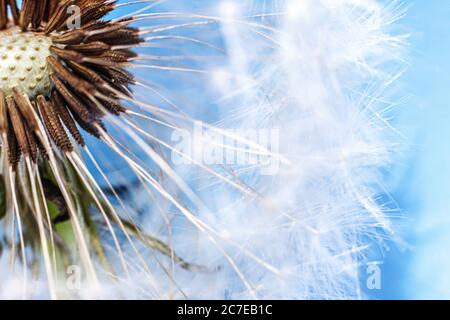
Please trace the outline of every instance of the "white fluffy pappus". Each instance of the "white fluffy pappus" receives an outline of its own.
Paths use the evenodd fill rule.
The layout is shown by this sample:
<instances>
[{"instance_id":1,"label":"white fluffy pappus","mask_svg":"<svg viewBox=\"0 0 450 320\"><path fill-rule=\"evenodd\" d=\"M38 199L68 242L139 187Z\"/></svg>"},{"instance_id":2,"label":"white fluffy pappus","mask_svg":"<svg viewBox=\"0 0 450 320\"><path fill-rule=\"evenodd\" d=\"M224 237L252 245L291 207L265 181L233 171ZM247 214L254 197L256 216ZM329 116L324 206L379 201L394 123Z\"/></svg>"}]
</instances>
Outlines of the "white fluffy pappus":
<instances>
[{"instance_id":1,"label":"white fluffy pappus","mask_svg":"<svg viewBox=\"0 0 450 320\"><path fill-rule=\"evenodd\" d=\"M388 101L391 89L402 72L405 38L394 34L393 25L404 13L399 3L366 0L354 1L310 0L262 1L230 1L223 1L215 9L222 18L221 27L227 60L213 76L212 82L223 95L217 100L218 108L217 125L224 129L254 129L258 132L272 132L273 142L266 145L272 148L271 161L273 172L266 174L267 162L248 165L229 165L224 174L248 187L248 194L203 176L195 181L211 181L202 194L211 210L198 217L215 231L195 233L181 229L177 230L175 245L183 256L196 256L198 262L210 267L221 266L213 275L189 275L187 295L199 298L249 298L300 299L363 298L366 267L371 250L383 245L383 240L395 236L390 219L395 213L395 203L386 195L383 186L383 170L391 163L392 153L398 150L399 133L390 125L388 119L395 103ZM232 143L225 146L220 158L236 145ZM254 153L265 153L258 148Z\"/></svg>"}]
</instances>

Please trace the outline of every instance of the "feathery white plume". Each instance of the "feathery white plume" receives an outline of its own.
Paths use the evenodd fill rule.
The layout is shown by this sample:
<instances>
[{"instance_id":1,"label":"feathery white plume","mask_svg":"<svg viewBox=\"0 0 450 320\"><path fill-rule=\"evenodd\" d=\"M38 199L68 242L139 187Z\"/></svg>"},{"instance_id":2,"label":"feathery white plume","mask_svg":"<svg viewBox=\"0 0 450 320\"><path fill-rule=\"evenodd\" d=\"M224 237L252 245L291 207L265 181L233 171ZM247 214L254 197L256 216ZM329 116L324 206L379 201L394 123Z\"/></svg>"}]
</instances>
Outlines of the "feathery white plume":
<instances>
[{"instance_id":1,"label":"feathery white plume","mask_svg":"<svg viewBox=\"0 0 450 320\"><path fill-rule=\"evenodd\" d=\"M208 178L195 178L208 185L201 195L212 209L198 217L214 230L192 234L192 230L177 229L175 245L181 255L198 257L196 262L221 269L208 276L198 275L189 281L187 295L204 298L293 298L299 299L359 298L363 296L360 275L369 247L392 235L392 228L387 214L393 203L383 203L382 171L390 162L399 135L386 119L393 106L387 99L394 82L401 73L400 59L403 53L404 39L393 34L392 25L403 13L398 3L366 0L354 1L310 0L262 1L228 1L222 2L214 8L221 19L221 29L227 59L212 76L211 82L222 95L216 102L215 118L224 132L200 128L204 154L207 145L215 145L208 158L229 160L234 150L236 155L221 172L240 187L231 187L226 183L217 183ZM232 133L253 141L261 148L230 138ZM192 145L201 145L198 134ZM227 144L222 150L216 145Z\"/></svg>"}]
</instances>

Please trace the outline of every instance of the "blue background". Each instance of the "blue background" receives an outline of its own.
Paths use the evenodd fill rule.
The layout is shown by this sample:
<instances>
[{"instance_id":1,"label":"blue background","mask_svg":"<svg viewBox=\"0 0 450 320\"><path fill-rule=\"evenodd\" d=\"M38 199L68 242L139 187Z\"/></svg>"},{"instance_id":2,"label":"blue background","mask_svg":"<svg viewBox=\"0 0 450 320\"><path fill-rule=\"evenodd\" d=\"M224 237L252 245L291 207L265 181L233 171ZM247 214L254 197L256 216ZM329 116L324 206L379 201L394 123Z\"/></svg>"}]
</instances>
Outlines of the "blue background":
<instances>
[{"instance_id":1,"label":"blue background","mask_svg":"<svg viewBox=\"0 0 450 320\"><path fill-rule=\"evenodd\" d=\"M398 222L400 232L409 245L403 246L392 245L385 257L382 269L382 290L371 294L377 298L410 298L439 299L450 298L450 118L450 1L446 0L425 1L421 0L409 0L404 2L408 8L407 15L399 22L404 31L410 34L408 70L400 82L401 94L409 95L398 111L396 125L408 138L405 142L406 152L397 160L391 178L392 194L402 212L403 218Z\"/></svg>"}]
</instances>

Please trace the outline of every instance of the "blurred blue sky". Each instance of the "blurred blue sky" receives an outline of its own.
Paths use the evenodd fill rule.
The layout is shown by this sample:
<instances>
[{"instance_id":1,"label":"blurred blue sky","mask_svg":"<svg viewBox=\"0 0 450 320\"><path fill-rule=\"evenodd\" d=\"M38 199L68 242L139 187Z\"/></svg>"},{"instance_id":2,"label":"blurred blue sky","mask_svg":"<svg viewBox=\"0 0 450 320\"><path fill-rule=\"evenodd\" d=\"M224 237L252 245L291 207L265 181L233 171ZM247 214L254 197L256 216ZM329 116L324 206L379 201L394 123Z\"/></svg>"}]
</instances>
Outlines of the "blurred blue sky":
<instances>
[{"instance_id":1,"label":"blurred blue sky","mask_svg":"<svg viewBox=\"0 0 450 320\"><path fill-rule=\"evenodd\" d=\"M411 246L409 251L394 247L385 256L383 268L383 290L374 295L378 298L450 298L450 142L450 0L407 0L408 11L401 24L405 31L411 34L410 41L409 69L401 80L402 92L409 95L407 101L399 110L397 127L408 136L406 155L397 161L393 177L394 197L403 213L402 229L404 237Z\"/></svg>"}]
</instances>

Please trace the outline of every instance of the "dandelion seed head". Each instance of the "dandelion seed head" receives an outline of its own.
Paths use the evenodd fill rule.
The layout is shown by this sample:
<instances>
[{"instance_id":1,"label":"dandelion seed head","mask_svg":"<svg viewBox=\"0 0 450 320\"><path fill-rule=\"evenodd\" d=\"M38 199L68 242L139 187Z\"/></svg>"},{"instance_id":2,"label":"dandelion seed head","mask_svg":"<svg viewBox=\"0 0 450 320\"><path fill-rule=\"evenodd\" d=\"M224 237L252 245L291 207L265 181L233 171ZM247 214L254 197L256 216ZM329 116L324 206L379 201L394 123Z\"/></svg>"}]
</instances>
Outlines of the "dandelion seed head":
<instances>
[{"instance_id":1,"label":"dandelion seed head","mask_svg":"<svg viewBox=\"0 0 450 320\"><path fill-rule=\"evenodd\" d=\"M156 2L122 20L106 18L116 7L116 1L81 0L82 27L73 30L65 28L64 6L74 1L59 1L59 9L46 6L56 1L27 1L14 15L0 11L0 28L19 27L21 37L27 34L51 39L45 59L51 84L50 91L31 92L17 85L0 91L1 146L7 151L2 172L8 192L6 228L16 230L8 239L17 249L12 260L29 268L31 262L39 263L49 297L56 298L64 286L57 261L60 253L83 272L82 290L69 293L76 297L175 298L342 298L359 297L358 267L364 260L366 247L362 240L373 236L377 241L391 225L377 199L378 168L389 162L390 143L383 135L389 126L377 109L383 90L374 89L383 71L382 63L393 58L391 43L402 46L387 30L391 8L370 6L371 1L271 1L220 1L211 6L187 1ZM206 161L205 153L212 145L224 149L235 157L219 163ZM276 133L272 146L245 136L248 128ZM262 154L267 162L238 163L237 159ZM187 141L167 139L172 131L186 133ZM175 164L172 151L185 156L182 167ZM260 173L267 163L278 164L269 175ZM175 149L174 143L190 143L190 148ZM143 7L143 2L127 1L123 5ZM203 130L204 136L196 132L197 124ZM12 10L15 1L5 1ZM22 247L20 235L26 236Z\"/></svg>"},{"instance_id":2,"label":"dandelion seed head","mask_svg":"<svg viewBox=\"0 0 450 320\"><path fill-rule=\"evenodd\" d=\"M32 33L23 33L17 28L13 28L13 31L0 31L0 89L6 95L12 95L12 88L18 86L28 97L33 98L39 94L48 95L50 92L51 84L50 75L51 71L46 62L46 58L51 55L50 50L52 42L49 37Z\"/></svg>"}]
</instances>

